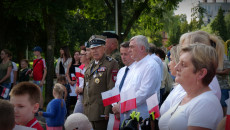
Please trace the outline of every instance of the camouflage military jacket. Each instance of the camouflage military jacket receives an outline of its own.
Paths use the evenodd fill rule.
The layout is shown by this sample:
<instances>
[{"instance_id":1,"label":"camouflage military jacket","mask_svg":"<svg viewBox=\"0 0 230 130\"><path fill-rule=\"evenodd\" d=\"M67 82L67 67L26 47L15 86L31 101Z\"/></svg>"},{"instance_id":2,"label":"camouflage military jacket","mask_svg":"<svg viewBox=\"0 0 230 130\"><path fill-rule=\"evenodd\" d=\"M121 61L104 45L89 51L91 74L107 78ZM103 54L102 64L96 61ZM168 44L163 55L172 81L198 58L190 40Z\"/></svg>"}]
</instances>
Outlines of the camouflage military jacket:
<instances>
[{"instance_id":1,"label":"camouflage military jacket","mask_svg":"<svg viewBox=\"0 0 230 130\"><path fill-rule=\"evenodd\" d=\"M83 96L83 100L84 114L88 117L90 121L92 121L105 120L104 115L109 115L109 112L111 112L111 106L108 106L104 107L103 105L101 93L106 91L109 90L114 87L118 70L118 64L113 58L104 55L102 59L101 59L97 65L94 60L92 60L89 66L85 71Z\"/></svg>"},{"instance_id":2,"label":"camouflage military jacket","mask_svg":"<svg viewBox=\"0 0 230 130\"><path fill-rule=\"evenodd\" d=\"M117 48L114 52L113 50L113 54L112 52L111 57L115 59L118 63L119 67L120 68L124 67L124 65L121 59L121 56L119 51L118 50Z\"/></svg>"}]
</instances>

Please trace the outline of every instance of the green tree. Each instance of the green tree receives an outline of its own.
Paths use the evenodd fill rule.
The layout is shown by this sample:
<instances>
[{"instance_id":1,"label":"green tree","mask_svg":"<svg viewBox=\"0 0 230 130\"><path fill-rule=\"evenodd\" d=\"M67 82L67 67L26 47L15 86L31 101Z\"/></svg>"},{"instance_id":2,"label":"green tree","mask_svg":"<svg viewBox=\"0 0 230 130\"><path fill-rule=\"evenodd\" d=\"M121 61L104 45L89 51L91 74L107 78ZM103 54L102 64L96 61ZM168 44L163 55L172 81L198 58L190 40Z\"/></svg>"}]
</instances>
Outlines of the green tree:
<instances>
[{"instance_id":1,"label":"green tree","mask_svg":"<svg viewBox=\"0 0 230 130\"><path fill-rule=\"evenodd\" d=\"M122 42L128 35L131 29L135 26L137 22L141 21L145 21L148 23L142 23L145 24L144 29L149 28L147 27L154 29L153 25L154 26L158 26L159 24L155 21L160 20L157 18L162 18L164 12L174 9L178 4L181 0L166 0L162 1L156 0L134 0L136 1L130 0L123 1L121 0L117 0L118 2L118 19L119 23L118 34L120 38L120 42ZM104 19L100 22L104 22L107 26L106 30L115 30L114 22L115 14L115 0L105 0L103 1L99 0L87 1L89 0L84 0L85 5L81 12L83 14L89 18L99 18ZM150 25L152 24L150 23L157 23L157 24ZM145 20L141 19L143 18L147 20ZM152 17L153 18L148 18L148 17Z\"/></svg>"},{"instance_id":2,"label":"green tree","mask_svg":"<svg viewBox=\"0 0 230 130\"><path fill-rule=\"evenodd\" d=\"M227 40L227 35L226 24L224 19L223 10L220 8L218 11L218 13L211 25L213 31L218 35L225 41Z\"/></svg>"},{"instance_id":3,"label":"green tree","mask_svg":"<svg viewBox=\"0 0 230 130\"><path fill-rule=\"evenodd\" d=\"M224 19L226 24L227 35L227 39L230 39L230 13L226 14Z\"/></svg>"}]
</instances>

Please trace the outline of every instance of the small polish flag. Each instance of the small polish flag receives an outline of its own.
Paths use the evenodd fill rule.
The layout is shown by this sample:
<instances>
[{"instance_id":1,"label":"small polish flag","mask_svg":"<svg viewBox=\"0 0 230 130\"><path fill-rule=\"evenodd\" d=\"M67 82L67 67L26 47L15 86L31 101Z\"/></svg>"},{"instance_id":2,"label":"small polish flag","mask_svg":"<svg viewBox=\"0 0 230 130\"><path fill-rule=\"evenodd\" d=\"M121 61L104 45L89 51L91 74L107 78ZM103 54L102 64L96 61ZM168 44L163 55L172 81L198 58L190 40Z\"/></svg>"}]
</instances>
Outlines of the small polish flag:
<instances>
[{"instance_id":1,"label":"small polish flag","mask_svg":"<svg viewBox=\"0 0 230 130\"><path fill-rule=\"evenodd\" d=\"M120 104L121 106L120 105L121 111L121 113L123 113L130 110L137 108L136 102L135 89L130 89L127 91L123 92L120 94L121 98Z\"/></svg>"},{"instance_id":2,"label":"small polish flag","mask_svg":"<svg viewBox=\"0 0 230 130\"><path fill-rule=\"evenodd\" d=\"M157 93L155 93L155 94L148 98L146 101L149 113L149 114L153 112L155 112L155 118L158 118L160 116L159 105L157 104L159 104L157 96Z\"/></svg>"},{"instance_id":3,"label":"small polish flag","mask_svg":"<svg viewBox=\"0 0 230 130\"><path fill-rule=\"evenodd\" d=\"M114 114L109 114L109 120L107 128L107 130L119 130L119 128L120 120L116 119L116 115L115 117Z\"/></svg>"},{"instance_id":4,"label":"small polish flag","mask_svg":"<svg viewBox=\"0 0 230 130\"><path fill-rule=\"evenodd\" d=\"M76 79L76 75L75 77L74 73L71 73L72 82L73 81L77 80Z\"/></svg>"},{"instance_id":5,"label":"small polish flag","mask_svg":"<svg viewBox=\"0 0 230 130\"><path fill-rule=\"evenodd\" d=\"M5 99L6 99L9 93L9 89L5 87L1 86L3 88L2 91L1 96Z\"/></svg>"},{"instance_id":6,"label":"small polish flag","mask_svg":"<svg viewBox=\"0 0 230 130\"><path fill-rule=\"evenodd\" d=\"M101 93L104 106L107 106L120 101L120 99L119 88L117 87L115 87L112 89Z\"/></svg>"},{"instance_id":7,"label":"small polish flag","mask_svg":"<svg viewBox=\"0 0 230 130\"><path fill-rule=\"evenodd\" d=\"M226 122L225 130L230 130L230 98L227 100L227 109ZM230 92L229 91L229 95L230 97Z\"/></svg>"}]
</instances>

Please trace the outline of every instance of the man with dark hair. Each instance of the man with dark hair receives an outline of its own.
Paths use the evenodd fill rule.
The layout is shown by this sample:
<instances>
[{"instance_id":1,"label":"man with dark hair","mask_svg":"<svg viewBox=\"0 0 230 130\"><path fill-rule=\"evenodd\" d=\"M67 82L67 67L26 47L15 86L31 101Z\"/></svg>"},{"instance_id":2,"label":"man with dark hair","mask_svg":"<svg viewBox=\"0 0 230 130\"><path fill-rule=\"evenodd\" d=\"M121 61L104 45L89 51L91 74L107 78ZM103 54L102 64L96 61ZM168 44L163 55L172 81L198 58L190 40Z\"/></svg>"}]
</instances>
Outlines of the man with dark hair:
<instances>
[{"instance_id":1,"label":"man with dark hair","mask_svg":"<svg viewBox=\"0 0 230 130\"><path fill-rule=\"evenodd\" d=\"M122 89L122 88L124 89L126 85L127 87L128 82L132 76L129 72L130 71L134 68L134 60L132 59L130 54L128 50L129 50L129 42L125 42L120 45L120 50L122 62L123 62L125 66L120 69L117 76L117 80L115 86L115 87L119 87L119 90L121 93ZM121 123L124 119L124 114L121 114L120 111L120 103L119 103L115 105L114 105L112 109L116 117L119 119L120 116L120 121Z\"/></svg>"},{"instance_id":2,"label":"man with dark hair","mask_svg":"<svg viewBox=\"0 0 230 130\"><path fill-rule=\"evenodd\" d=\"M118 35L114 33L106 32L101 35L106 36L106 38L105 51L106 55L110 56L118 61L119 67L120 68L124 66L123 62L122 64L120 53L118 49L118 44L119 46L118 41Z\"/></svg>"}]
</instances>

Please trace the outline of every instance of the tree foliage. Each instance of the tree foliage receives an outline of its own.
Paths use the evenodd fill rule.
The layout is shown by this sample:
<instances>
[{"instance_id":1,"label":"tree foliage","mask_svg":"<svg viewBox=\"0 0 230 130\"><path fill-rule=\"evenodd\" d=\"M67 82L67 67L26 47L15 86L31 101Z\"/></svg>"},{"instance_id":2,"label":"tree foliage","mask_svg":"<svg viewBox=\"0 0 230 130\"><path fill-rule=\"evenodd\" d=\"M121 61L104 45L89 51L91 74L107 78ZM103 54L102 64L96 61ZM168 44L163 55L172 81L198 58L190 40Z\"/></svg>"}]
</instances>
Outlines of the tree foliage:
<instances>
[{"instance_id":1,"label":"tree foliage","mask_svg":"<svg viewBox=\"0 0 230 130\"><path fill-rule=\"evenodd\" d=\"M221 36L224 41L228 40L227 39L227 35L226 24L224 19L223 10L220 8L219 7L218 13L215 19L214 20L211 25L213 31L220 36Z\"/></svg>"},{"instance_id":2,"label":"tree foliage","mask_svg":"<svg viewBox=\"0 0 230 130\"><path fill-rule=\"evenodd\" d=\"M100 34L106 30L115 30L115 0L65 0L67 1L59 0L42 0L38 1L34 0L0 0L0 18L1 16L0 24L2 25L0 28L0 49L7 48L14 52L17 63L20 59L25 58L25 52L27 47L30 52L34 46L38 45L42 47L45 53L45 57L47 62L47 66L48 74L47 72L46 97L48 102L52 97L53 76L54 72L54 57L59 57L59 48L64 45L68 45L71 49L72 52L81 45L85 43L92 34ZM134 35L141 34L148 36L155 44L160 45L161 37L161 31L163 27L161 20L163 18L163 14L175 8L181 0L166 0L162 1L158 0L118 0L118 10L119 24L118 33L120 37L120 42ZM131 35L130 30L135 30ZM29 59L32 60L32 55Z\"/></svg>"}]
</instances>

